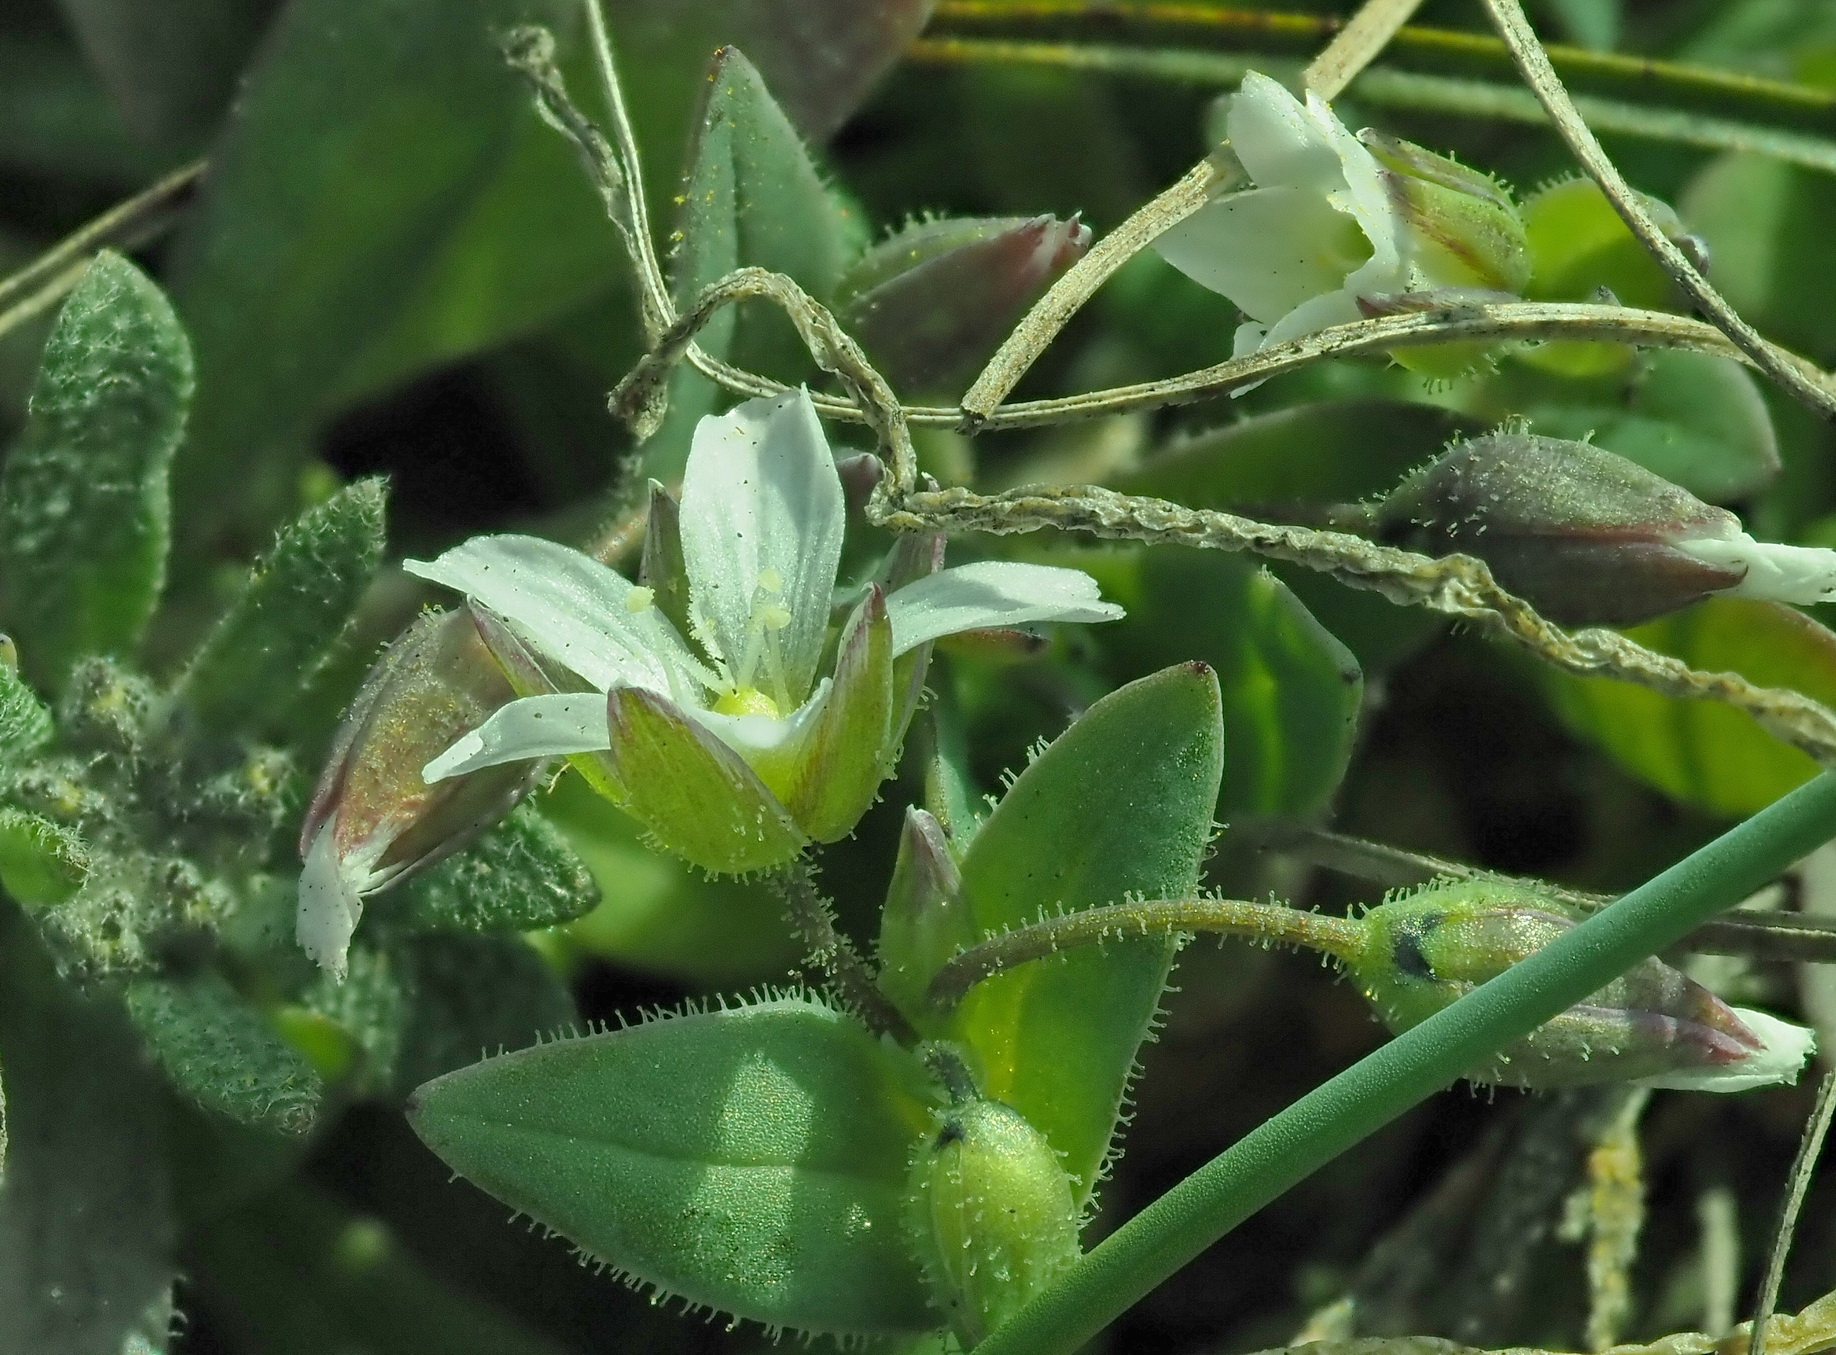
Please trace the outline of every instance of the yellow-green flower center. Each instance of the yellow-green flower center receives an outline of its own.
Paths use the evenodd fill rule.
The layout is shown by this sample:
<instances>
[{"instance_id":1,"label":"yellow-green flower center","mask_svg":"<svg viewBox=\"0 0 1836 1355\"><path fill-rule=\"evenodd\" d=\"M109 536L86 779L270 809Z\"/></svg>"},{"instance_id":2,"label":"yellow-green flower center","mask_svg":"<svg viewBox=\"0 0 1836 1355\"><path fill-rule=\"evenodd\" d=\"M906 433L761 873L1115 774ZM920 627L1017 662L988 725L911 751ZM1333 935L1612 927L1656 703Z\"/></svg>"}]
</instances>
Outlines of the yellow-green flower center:
<instances>
[{"instance_id":1,"label":"yellow-green flower center","mask_svg":"<svg viewBox=\"0 0 1836 1355\"><path fill-rule=\"evenodd\" d=\"M763 692L751 686L739 686L721 694L714 702L712 708L716 713L734 716L748 716L763 715L776 719L782 716L777 702Z\"/></svg>"}]
</instances>

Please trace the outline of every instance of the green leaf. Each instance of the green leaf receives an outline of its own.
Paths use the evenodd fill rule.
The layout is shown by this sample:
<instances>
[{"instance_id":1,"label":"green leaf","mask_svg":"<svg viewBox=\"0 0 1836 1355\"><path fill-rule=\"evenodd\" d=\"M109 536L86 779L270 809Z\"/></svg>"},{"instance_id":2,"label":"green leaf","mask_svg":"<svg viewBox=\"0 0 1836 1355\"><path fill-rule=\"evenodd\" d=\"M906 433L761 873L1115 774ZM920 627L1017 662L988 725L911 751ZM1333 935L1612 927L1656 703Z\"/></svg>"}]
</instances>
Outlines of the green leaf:
<instances>
[{"instance_id":1,"label":"green leaf","mask_svg":"<svg viewBox=\"0 0 1836 1355\"><path fill-rule=\"evenodd\" d=\"M14 668L0 661L0 769L21 761L48 743L54 733L53 722L49 711Z\"/></svg>"},{"instance_id":2,"label":"green leaf","mask_svg":"<svg viewBox=\"0 0 1836 1355\"><path fill-rule=\"evenodd\" d=\"M58 688L78 657L92 653L127 653L136 644L162 590L169 533L168 468L182 434L193 382L192 359L185 335L161 291L123 257L106 251L98 256L64 306L46 346L25 430L0 473L0 577L7 621L19 646L22 670L43 688Z\"/></svg>"},{"instance_id":3,"label":"green leaf","mask_svg":"<svg viewBox=\"0 0 1836 1355\"><path fill-rule=\"evenodd\" d=\"M677 224L678 242L670 286L679 305L688 305L701 290L740 266L757 266L789 275L819 300L827 300L859 243L863 227L831 195L796 130L773 99L758 72L736 48L724 47L715 53L694 118ZM784 315L763 303L749 303L722 311L699 333L698 342L710 353L794 382L812 371L809 358ZM679 476L694 421L711 410L715 394L706 379L685 372L672 383L670 417L650 442L649 472L665 480Z\"/></svg>"},{"instance_id":4,"label":"green leaf","mask_svg":"<svg viewBox=\"0 0 1836 1355\"><path fill-rule=\"evenodd\" d=\"M1556 404L1529 410L1532 431L1549 436L1591 440L1713 503L1733 502L1765 488L1780 471L1778 442L1764 398L1748 369L1731 359L1678 349L1652 353L1626 392L1623 404L1611 406Z\"/></svg>"},{"instance_id":5,"label":"green leaf","mask_svg":"<svg viewBox=\"0 0 1836 1355\"><path fill-rule=\"evenodd\" d=\"M917 1072L914 1061L874 1039L850 1019L808 997L787 996L544 1045L466 1068L418 1089L407 1111L417 1133L454 1169L511 1206L561 1233L587 1253L665 1294L774 1327L848 1334L921 1331L937 1324L901 1230L900 1201L911 1150L930 1125L922 1104L907 1089Z\"/></svg>"},{"instance_id":6,"label":"green leaf","mask_svg":"<svg viewBox=\"0 0 1836 1355\"><path fill-rule=\"evenodd\" d=\"M205 728L216 734L269 730L337 649L380 562L384 543L385 483L378 478L353 483L285 528L269 552L254 564L243 591L206 640L177 687L176 695Z\"/></svg>"},{"instance_id":7,"label":"green leaf","mask_svg":"<svg viewBox=\"0 0 1836 1355\"><path fill-rule=\"evenodd\" d=\"M1098 701L1026 769L976 834L962 863L963 892L979 935L989 935L1034 921L1045 912L1120 902L1126 894L1179 898L1196 890L1222 774L1224 733L1218 679L1208 666L1193 662L1140 679ZM983 1095L1005 1102L1031 1122L1063 1157L1082 1201L1089 1197L1108 1151L1136 1051L1152 1023L1176 947L1169 939L1134 939L1011 971L978 985L951 1018L947 1031L979 1056Z\"/></svg>"},{"instance_id":8,"label":"green leaf","mask_svg":"<svg viewBox=\"0 0 1836 1355\"><path fill-rule=\"evenodd\" d=\"M243 1124L267 1128L287 1134L304 1134L312 1127L322 1091L319 1079L303 1056L287 1042L218 975L208 974L185 980L145 978L130 982L125 995L128 1013L173 1085L192 1102Z\"/></svg>"},{"instance_id":9,"label":"green leaf","mask_svg":"<svg viewBox=\"0 0 1836 1355\"><path fill-rule=\"evenodd\" d=\"M463 852L429 871L411 886L401 920L407 926L431 930L485 931L498 930L526 931L565 923L588 913L599 902L599 890L587 868L562 835L534 806L526 803Z\"/></svg>"},{"instance_id":10,"label":"green leaf","mask_svg":"<svg viewBox=\"0 0 1836 1355\"><path fill-rule=\"evenodd\" d=\"M1143 552L1139 596L1130 603L1128 620L1104 637L1126 651L1130 668L1163 665L1181 657L1201 659L1216 669L1223 696L1227 762L1218 814L1227 822L1243 815L1307 817L1325 808L1343 776L1353 748L1364 679L1357 660L1272 573L1245 560L1214 551L1159 549Z\"/></svg>"},{"instance_id":11,"label":"green leaf","mask_svg":"<svg viewBox=\"0 0 1836 1355\"><path fill-rule=\"evenodd\" d=\"M145 1071L134 1036L117 1012L81 1000L55 978L49 961L16 911L0 900L0 1056L4 1057L9 1134L5 1189L0 1194L0 1350L46 1355L118 1355L148 1309L165 1301L174 1275L174 1226L163 1154L164 1129L158 1083Z\"/></svg>"},{"instance_id":12,"label":"green leaf","mask_svg":"<svg viewBox=\"0 0 1836 1355\"><path fill-rule=\"evenodd\" d=\"M234 92L236 76L274 7L265 0L172 0L152 6L130 0L61 0L61 6L85 51L134 132L146 142L192 146L222 114Z\"/></svg>"},{"instance_id":13,"label":"green leaf","mask_svg":"<svg viewBox=\"0 0 1836 1355\"><path fill-rule=\"evenodd\" d=\"M1765 733L1752 717L1719 702L1671 698L1636 685L1607 678L1578 678L1539 668L1553 705L1565 723L1645 783L1706 811L1732 818L1752 814L1816 774L1812 758ZM1750 599L1713 598L1683 611L1626 631L1639 642L1708 672L1734 671L1761 685L1788 687L1827 704L1836 704L1836 636L1802 613L1781 604Z\"/></svg>"},{"instance_id":14,"label":"green leaf","mask_svg":"<svg viewBox=\"0 0 1836 1355\"><path fill-rule=\"evenodd\" d=\"M231 513L275 515L294 493L301 434L342 401L416 369L501 339L600 291L622 262L586 178L561 139L539 124L525 89L504 64L494 35L517 22L547 22L564 39L580 27L578 6L563 0L383 0L353 8L339 0L301 0L284 8L248 74L232 120L212 153L212 174L175 250L173 288L197 342L201 384L191 443L178 468L180 498L192 509L185 530L196 537L220 528Z\"/></svg>"},{"instance_id":15,"label":"green leaf","mask_svg":"<svg viewBox=\"0 0 1836 1355\"><path fill-rule=\"evenodd\" d=\"M0 808L0 886L16 901L31 911L64 903L82 884L89 866L88 850L78 833L39 816L8 808Z\"/></svg>"}]
</instances>

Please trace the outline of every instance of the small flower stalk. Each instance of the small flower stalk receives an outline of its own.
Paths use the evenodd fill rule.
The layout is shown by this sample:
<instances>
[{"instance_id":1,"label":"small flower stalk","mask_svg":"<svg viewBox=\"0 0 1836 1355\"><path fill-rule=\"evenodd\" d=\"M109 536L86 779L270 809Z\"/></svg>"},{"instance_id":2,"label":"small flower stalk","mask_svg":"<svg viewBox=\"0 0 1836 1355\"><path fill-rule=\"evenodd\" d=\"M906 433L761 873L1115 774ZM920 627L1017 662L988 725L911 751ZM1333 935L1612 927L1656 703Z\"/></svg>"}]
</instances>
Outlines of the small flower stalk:
<instances>
[{"instance_id":1,"label":"small flower stalk","mask_svg":"<svg viewBox=\"0 0 1836 1355\"><path fill-rule=\"evenodd\" d=\"M1453 447L1405 479L1376 512L1379 537L1430 554L1467 553L1484 560L1500 583L1556 621L1569 625L1633 625L1719 593L1800 604L1836 599L1836 551L1759 542L1744 530L1736 514L1708 504L1623 457L1588 443L1544 437L1509 428Z\"/></svg>"},{"instance_id":2,"label":"small flower stalk","mask_svg":"<svg viewBox=\"0 0 1836 1355\"><path fill-rule=\"evenodd\" d=\"M593 785L640 820L659 846L713 872L736 873L781 865L810 841L833 841L850 833L893 765L916 705L931 642L957 632L1056 621L1098 622L1122 615L1080 571L997 561L939 570L937 542L895 552L895 568L855 597L826 663L845 515L844 488L807 393L800 390L701 420L695 433L678 506L656 490L641 585L571 548L527 536L476 537L431 562L407 562L410 572L463 593L485 619L486 638L517 684L519 697L477 724L423 768L429 785L496 767L568 755Z\"/></svg>"},{"instance_id":3,"label":"small flower stalk","mask_svg":"<svg viewBox=\"0 0 1836 1355\"><path fill-rule=\"evenodd\" d=\"M1542 1089L1613 1082L1661 1088L1729 1092L1794 1080L1814 1050L1814 1032L1757 1010L1731 1007L1676 969L1650 957L1582 1003L1554 1018L1469 1075L1473 1081ZM1418 893L1386 902L1364 916L1364 943L1344 962L1387 1026L1400 1034L1576 926L1581 919L1557 902L1505 881L1481 880L1431 886Z\"/></svg>"},{"instance_id":4,"label":"small flower stalk","mask_svg":"<svg viewBox=\"0 0 1836 1355\"><path fill-rule=\"evenodd\" d=\"M1268 76L1251 71L1231 100L1226 117L1227 140L1255 187L1219 197L1164 233L1155 247L1176 269L1235 303L1249 317L1234 336L1236 357L1395 307L1397 298L1426 293L1438 301L1461 295L1515 295L1530 277L1529 253L1522 220L1509 195L1493 180L1407 142L1371 131L1356 135L1311 91L1304 103Z\"/></svg>"},{"instance_id":5,"label":"small flower stalk","mask_svg":"<svg viewBox=\"0 0 1836 1355\"><path fill-rule=\"evenodd\" d=\"M341 980L346 970L348 947L368 896L401 882L459 848L510 810L531 786L536 764L501 766L430 785L419 772L428 757L514 699L515 693L468 611L423 614L376 662L347 713L304 819L299 847L305 864L299 884L296 940L311 958Z\"/></svg>"}]
</instances>

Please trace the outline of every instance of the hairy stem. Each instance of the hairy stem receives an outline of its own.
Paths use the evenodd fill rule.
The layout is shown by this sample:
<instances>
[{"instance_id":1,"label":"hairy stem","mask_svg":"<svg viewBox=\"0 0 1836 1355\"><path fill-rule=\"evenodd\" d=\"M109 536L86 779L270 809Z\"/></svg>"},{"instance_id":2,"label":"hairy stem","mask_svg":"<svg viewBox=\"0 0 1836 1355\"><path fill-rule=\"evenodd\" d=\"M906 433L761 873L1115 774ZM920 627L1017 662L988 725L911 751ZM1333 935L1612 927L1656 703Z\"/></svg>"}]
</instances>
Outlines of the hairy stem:
<instances>
[{"instance_id":1,"label":"hairy stem","mask_svg":"<svg viewBox=\"0 0 1836 1355\"><path fill-rule=\"evenodd\" d=\"M957 953L935 974L927 995L933 1006L946 1010L958 1004L976 984L996 974L1083 945L1101 944L1130 936L1214 933L1311 949L1347 962L1362 950L1364 929L1355 921L1273 904L1198 897L1127 902L1078 910L1011 930Z\"/></svg>"},{"instance_id":2,"label":"hairy stem","mask_svg":"<svg viewBox=\"0 0 1836 1355\"><path fill-rule=\"evenodd\" d=\"M908 1046L916 1042L918 1034L879 989L872 972L850 940L837 929L832 905L816 886L809 863L801 858L769 875L769 882L784 900L792 928L808 948L808 963L819 970L844 1004L876 1035L887 1035Z\"/></svg>"},{"instance_id":3,"label":"hairy stem","mask_svg":"<svg viewBox=\"0 0 1836 1355\"><path fill-rule=\"evenodd\" d=\"M1078 1347L1245 1218L1457 1077L1735 902L1836 833L1836 775L1824 773L1324 1084L1266 1122L1134 1217L1077 1262L978 1347L978 1355L1052 1355Z\"/></svg>"}]
</instances>

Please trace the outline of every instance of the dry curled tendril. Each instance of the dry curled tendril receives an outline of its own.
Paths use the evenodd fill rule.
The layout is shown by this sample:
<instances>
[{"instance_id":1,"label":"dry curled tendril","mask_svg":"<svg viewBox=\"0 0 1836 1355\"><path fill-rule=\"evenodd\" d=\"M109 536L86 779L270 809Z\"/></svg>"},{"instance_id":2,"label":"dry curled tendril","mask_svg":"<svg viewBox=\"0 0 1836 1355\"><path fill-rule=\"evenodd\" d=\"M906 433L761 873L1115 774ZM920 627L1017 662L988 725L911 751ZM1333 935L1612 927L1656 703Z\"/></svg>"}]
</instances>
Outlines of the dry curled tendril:
<instances>
[{"instance_id":1,"label":"dry curled tendril","mask_svg":"<svg viewBox=\"0 0 1836 1355\"><path fill-rule=\"evenodd\" d=\"M642 175L603 33L596 33L601 77L613 92L611 137L588 136L545 52L527 42L512 56L554 124L572 138L602 189L638 274L651 348L614 390L609 407L642 438L655 431L665 414L670 374L683 361L734 394L752 396L779 393L781 384L710 357L694 337L722 308L746 300L768 301L787 314L817 364L837 380L845 394L814 397L820 415L864 423L873 430L889 468L867 506L871 521L898 531L1007 534L1053 529L1101 538L1246 552L1315 570L1401 605L1421 606L1509 638L1566 673L1626 680L1672 696L1720 701L1750 715L1767 731L1826 765L1836 765L1836 713L1795 691L1759 686L1734 673L1703 672L1608 629L1564 630L1498 584L1483 561L1459 554L1434 559L1345 533L1272 523L1091 486L1021 488L995 494L937 488L920 477L909 431L914 424L975 430L1039 425L1207 399L1330 358L1473 340L1588 339L1717 353L1745 361L1826 417L1836 416L1836 390L1827 374L1755 333L1653 222L1585 126L1513 0L1486 3L1519 68L1585 169L1707 320L1611 305L1520 302L1455 303L1434 310L1344 324L1173 379L1048 400L1004 403L1004 397L1076 310L1117 267L1235 178L1234 167L1206 160L1138 211L1049 289L989 363L957 408L905 406L830 312L785 275L744 267L716 281L679 311L672 300L642 215ZM1329 94L1359 62L1308 71L1309 83Z\"/></svg>"}]
</instances>

